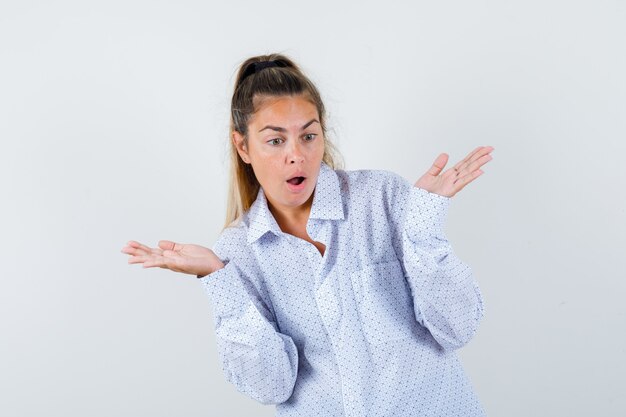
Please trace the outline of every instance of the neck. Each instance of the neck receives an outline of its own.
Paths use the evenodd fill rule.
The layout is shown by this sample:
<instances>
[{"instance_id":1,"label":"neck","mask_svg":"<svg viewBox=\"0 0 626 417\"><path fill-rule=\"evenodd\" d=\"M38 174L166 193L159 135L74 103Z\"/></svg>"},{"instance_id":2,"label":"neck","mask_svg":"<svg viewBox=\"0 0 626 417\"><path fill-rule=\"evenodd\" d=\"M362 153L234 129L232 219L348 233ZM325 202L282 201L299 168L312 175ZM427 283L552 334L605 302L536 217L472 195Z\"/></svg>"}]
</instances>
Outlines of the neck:
<instances>
[{"instance_id":1,"label":"neck","mask_svg":"<svg viewBox=\"0 0 626 417\"><path fill-rule=\"evenodd\" d=\"M279 208L272 204L268 199L267 201L270 211L276 220L279 226L284 233L287 233L309 242L315 246L323 257L326 249L324 243L313 241L307 232L306 227L310 214L314 192L309 199L303 205L296 207Z\"/></svg>"},{"instance_id":2,"label":"neck","mask_svg":"<svg viewBox=\"0 0 626 417\"><path fill-rule=\"evenodd\" d=\"M279 207L271 203L269 199L267 199L268 206L270 211L276 220L279 226L283 232L295 235L299 235L301 231L305 229L308 221L311 209L313 197L313 192L311 196L306 202L300 206L294 207Z\"/></svg>"}]
</instances>

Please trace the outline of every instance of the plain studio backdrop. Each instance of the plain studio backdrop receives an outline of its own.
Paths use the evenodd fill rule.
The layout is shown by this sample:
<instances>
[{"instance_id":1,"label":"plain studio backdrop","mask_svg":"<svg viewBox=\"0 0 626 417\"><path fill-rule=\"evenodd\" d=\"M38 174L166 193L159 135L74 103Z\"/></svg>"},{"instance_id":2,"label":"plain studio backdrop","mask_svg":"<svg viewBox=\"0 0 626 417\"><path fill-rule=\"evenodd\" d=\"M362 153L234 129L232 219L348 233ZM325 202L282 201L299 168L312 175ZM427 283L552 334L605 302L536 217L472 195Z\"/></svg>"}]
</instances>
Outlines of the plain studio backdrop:
<instances>
[{"instance_id":1,"label":"plain studio backdrop","mask_svg":"<svg viewBox=\"0 0 626 417\"><path fill-rule=\"evenodd\" d=\"M445 230L457 255L472 267L485 299L486 316L473 340L457 352L489 416L626 416L626 278L624 256L626 245L626 139L626 14L623 1L422 1L388 2L158 1L56 2L3 0L0 6L0 139L1 229L0 250L0 416L272 416L274 407L257 404L226 382L218 359L208 296L196 277L129 264L120 250L130 238L154 246L160 238L212 246L221 230L225 212L229 102L237 66L248 56L275 51L291 56L317 84L328 107L331 136L345 156L345 169L386 169L415 182L442 151L450 155L449 167L479 145L494 145L494 160L485 166L485 174L453 198Z\"/></svg>"}]
</instances>

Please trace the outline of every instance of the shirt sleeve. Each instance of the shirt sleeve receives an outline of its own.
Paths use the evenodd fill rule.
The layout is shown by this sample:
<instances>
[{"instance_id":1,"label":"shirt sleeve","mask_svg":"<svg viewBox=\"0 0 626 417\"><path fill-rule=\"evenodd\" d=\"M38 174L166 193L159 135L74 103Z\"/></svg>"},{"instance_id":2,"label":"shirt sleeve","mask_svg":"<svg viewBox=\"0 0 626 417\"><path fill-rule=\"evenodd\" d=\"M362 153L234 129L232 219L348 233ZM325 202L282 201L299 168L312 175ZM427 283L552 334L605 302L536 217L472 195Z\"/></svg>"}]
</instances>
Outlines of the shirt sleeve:
<instances>
[{"instance_id":1,"label":"shirt sleeve","mask_svg":"<svg viewBox=\"0 0 626 417\"><path fill-rule=\"evenodd\" d=\"M396 201L389 203L395 205L391 210L395 219L395 231L396 253L399 254L412 295L416 320L428 329L435 340L445 349L457 349L468 343L475 333L484 314L483 299L470 267L456 256L443 230L451 198L432 193L404 182L395 193Z\"/></svg>"},{"instance_id":2,"label":"shirt sleeve","mask_svg":"<svg viewBox=\"0 0 626 417\"><path fill-rule=\"evenodd\" d=\"M231 260L221 269L201 279L211 300L218 352L226 379L235 386L238 390L263 404L276 404L286 401L292 394L297 376L298 356L297 348L290 337L279 332L272 314L254 285L247 279L235 262Z\"/></svg>"}]
</instances>

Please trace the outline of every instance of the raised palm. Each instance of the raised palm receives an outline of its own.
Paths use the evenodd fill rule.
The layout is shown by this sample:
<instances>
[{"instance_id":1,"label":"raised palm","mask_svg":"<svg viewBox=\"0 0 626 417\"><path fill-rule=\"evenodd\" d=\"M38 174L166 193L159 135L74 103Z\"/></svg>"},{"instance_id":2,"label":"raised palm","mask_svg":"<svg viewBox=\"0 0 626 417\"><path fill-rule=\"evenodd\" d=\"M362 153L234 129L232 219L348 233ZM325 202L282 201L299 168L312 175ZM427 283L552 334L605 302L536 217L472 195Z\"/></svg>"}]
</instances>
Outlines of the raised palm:
<instances>
[{"instance_id":1,"label":"raised palm","mask_svg":"<svg viewBox=\"0 0 626 417\"><path fill-rule=\"evenodd\" d=\"M477 148L469 154L463 160L459 162L453 167L440 174L447 163L449 158L447 154L443 153L438 156L430 169L421 177L417 181L414 185L433 193L448 197L453 196L471 182L483 173L479 168L494 158L489 154L495 149L490 146L482 146Z\"/></svg>"},{"instance_id":2,"label":"raised palm","mask_svg":"<svg viewBox=\"0 0 626 417\"><path fill-rule=\"evenodd\" d=\"M144 268L157 267L168 269L176 272L180 272L200 276L205 276L225 266L211 249L199 245L191 244L182 244L164 240L160 240L157 248L152 248L135 241L129 241L127 245L122 249L122 253L129 254L128 264L142 263Z\"/></svg>"}]
</instances>

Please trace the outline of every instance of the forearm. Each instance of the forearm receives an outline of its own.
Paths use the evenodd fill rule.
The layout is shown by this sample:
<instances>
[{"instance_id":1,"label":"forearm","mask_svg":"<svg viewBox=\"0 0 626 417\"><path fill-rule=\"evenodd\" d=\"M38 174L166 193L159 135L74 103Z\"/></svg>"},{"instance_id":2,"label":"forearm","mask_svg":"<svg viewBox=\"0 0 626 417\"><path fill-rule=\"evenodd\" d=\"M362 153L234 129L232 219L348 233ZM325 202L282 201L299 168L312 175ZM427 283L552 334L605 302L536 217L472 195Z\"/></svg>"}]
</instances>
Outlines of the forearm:
<instances>
[{"instance_id":1,"label":"forearm","mask_svg":"<svg viewBox=\"0 0 626 417\"><path fill-rule=\"evenodd\" d=\"M402 240L404 266L413 297L416 320L429 329L430 333L444 348L453 349L465 345L475 334L483 314L483 302L481 294L470 267L457 257L443 232L443 227L450 199L429 193L424 190L416 189L411 192Z\"/></svg>"},{"instance_id":2,"label":"forearm","mask_svg":"<svg viewBox=\"0 0 626 417\"><path fill-rule=\"evenodd\" d=\"M264 404L275 404L283 402L291 396L297 375L298 357L297 348L290 337L277 331L275 323L254 288L242 278L236 266L231 262L224 268L202 279L212 302L218 350L226 379L235 385L239 391Z\"/></svg>"},{"instance_id":3,"label":"forearm","mask_svg":"<svg viewBox=\"0 0 626 417\"><path fill-rule=\"evenodd\" d=\"M451 250L442 248L435 252L416 248L411 257L411 261L404 263L408 281L413 295L415 316L417 321L428 328L433 337L445 348L450 349L459 348L468 343L478 329L479 323L483 315L483 301L479 288L475 281L470 267L457 258Z\"/></svg>"}]
</instances>

